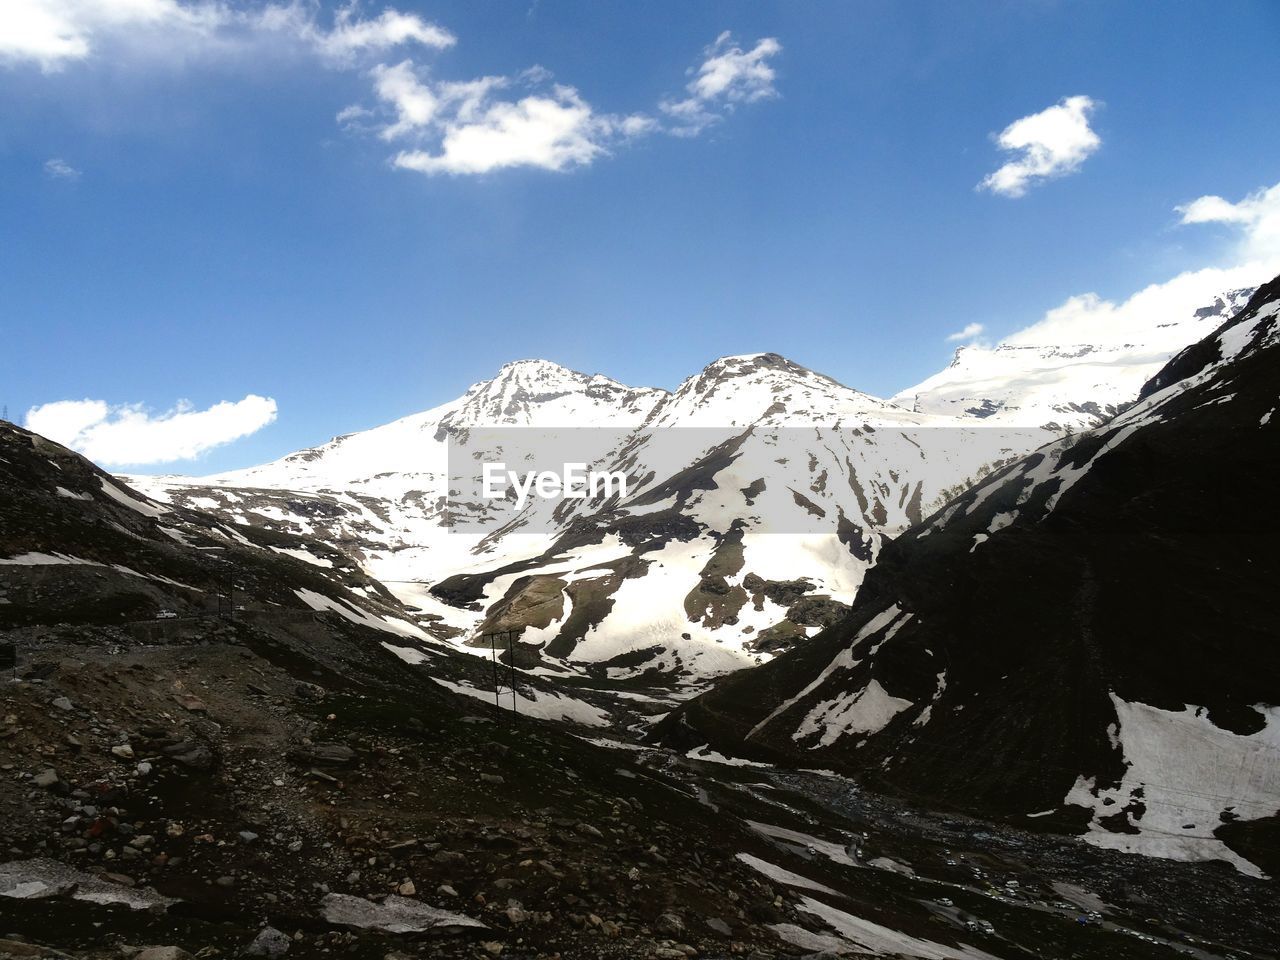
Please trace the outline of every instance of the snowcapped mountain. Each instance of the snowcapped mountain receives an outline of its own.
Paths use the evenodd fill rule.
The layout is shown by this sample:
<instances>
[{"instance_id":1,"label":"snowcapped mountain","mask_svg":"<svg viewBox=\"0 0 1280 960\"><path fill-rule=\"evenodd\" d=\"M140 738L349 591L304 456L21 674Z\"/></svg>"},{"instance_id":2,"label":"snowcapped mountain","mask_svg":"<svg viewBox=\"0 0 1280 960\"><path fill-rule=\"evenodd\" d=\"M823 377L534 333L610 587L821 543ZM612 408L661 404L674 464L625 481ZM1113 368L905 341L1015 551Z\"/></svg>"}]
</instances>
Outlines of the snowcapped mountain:
<instances>
[{"instance_id":1,"label":"snowcapped mountain","mask_svg":"<svg viewBox=\"0 0 1280 960\"><path fill-rule=\"evenodd\" d=\"M1041 431L1006 432L905 410L769 353L721 358L673 391L630 388L601 376L586 376L544 361L514 362L451 403L257 467L208 478L131 478L156 499L214 512L225 519L318 537L356 556L367 570L420 610L436 634L466 640L497 626L523 628L522 642L530 663L618 678L653 672L677 676L718 674L767 658L833 621L848 605L885 539L916 521L950 490L1052 437ZM534 499L514 514L506 503L462 495L450 467L490 458L527 459L534 450L570 442L574 458L629 477L627 496L552 502Z\"/></svg>"},{"instance_id":2,"label":"snowcapped mountain","mask_svg":"<svg viewBox=\"0 0 1280 960\"><path fill-rule=\"evenodd\" d=\"M1237 289L1192 312L1175 305L1169 321L1150 319L1154 304L1123 318L1053 316L992 348L962 347L949 369L886 402L770 353L719 358L673 391L633 387L538 360L512 362L450 403L250 469L204 478L130 478L157 499L214 512L225 519L320 538L351 555L419 612L434 636L475 643L492 629L520 628L527 664L612 678L715 675L768 659L835 621L851 602L884 543L990 470L1069 430L1098 424L1134 402L1142 383L1172 354L1241 306L1249 292ZM628 478L627 496L562 500L531 498L518 510L481 496L467 465L491 461L528 468L552 453ZM1179 290L1177 305L1194 294Z\"/></svg>"},{"instance_id":3,"label":"snowcapped mountain","mask_svg":"<svg viewBox=\"0 0 1280 960\"><path fill-rule=\"evenodd\" d=\"M1245 305L1255 288L1225 291L1197 309L1172 309L1167 319L1157 323L1096 322L1083 329L1068 316L1053 316L992 346L974 345L959 346L949 367L893 397L893 401L911 410L1027 427L1043 425L1056 430L1094 427L1133 403L1141 386L1178 350L1203 338ZM1072 301L1058 313L1068 314L1083 304L1098 312L1096 298Z\"/></svg>"},{"instance_id":4,"label":"snowcapped mountain","mask_svg":"<svg viewBox=\"0 0 1280 960\"><path fill-rule=\"evenodd\" d=\"M1280 567L1274 548L1280 525L1272 504L1280 431L1280 283L1280 277L1259 289L1243 312L1168 362L1128 410L1104 425L1037 450L972 488L886 546L847 618L806 645L755 670L731 676L663 722L657 734L664 743L857 773L868 785L1013 820L1028 828L1080 833L1100 847L1187 860L1223 859L1249 874L1280 873L1274 838L1280 802L1280 663L1273 594Z\"/></svg>"},{"instance_id":5,"label":"snowcapped mountain","mask_svg":"<svg viewBox=\"0 0 1280 960\"><path fill-rule=\"evenodd\" d=\"M315 536L350 553L378 575L393 580L430 581L467 565L475 540L449 535L448 476L447 440L478 426L559 428L568 425L619 430L639 424L667 392L651 388L629 388L606 377L584 375L547 361L523 360L505 364L494 379L474 384L464 395L448 403L367 431L343 436L261 466L203 478L172 476L130 478L156 499L211 511L235 522Z\"/></svg>"},{"instance_id":6,"label":"snowcapped mountain","mask_svg":"<svg viewBox=\"0 0 1280 960\"><path fill-rule=\"evenodd\" d=\"M718 359L667 397L600 463L633 479L629 495L621 500L598 500L564 516L553 541L537 555L445 578L431 592L454 605L475 605L487 613L479 631L519 628L531 662L554 669L570 665L607 678L708 676L766 659L830 624L846 610L885 539L920 519L947 489L1052 437L1040 431L1004 432L908 412L770 353ZM524 517L506 528L518 532Z\"/></svg>"}]
</instances>

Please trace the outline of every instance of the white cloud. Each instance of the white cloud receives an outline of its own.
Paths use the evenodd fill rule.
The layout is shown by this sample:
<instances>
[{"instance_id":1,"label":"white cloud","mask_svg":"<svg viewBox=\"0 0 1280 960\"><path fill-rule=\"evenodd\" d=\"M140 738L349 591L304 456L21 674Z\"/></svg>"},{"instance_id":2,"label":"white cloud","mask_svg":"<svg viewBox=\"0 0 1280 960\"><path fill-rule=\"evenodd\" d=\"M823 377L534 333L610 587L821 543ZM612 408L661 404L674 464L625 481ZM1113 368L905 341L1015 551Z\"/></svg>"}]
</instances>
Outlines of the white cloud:
<instances>
[{"instance_id":1,"label":"white cloud","mask_svg":"<svg viewBox=\"0 0 1280 960\"><path fill-rule=\"evenodd\" d=\"M712 45L706 48L704 62L692 72L694 77L686 86L687 98L662 102L659 108L678 124L670 132L682 135L694 135L721 118L721 111L732 110L736 104L753 102L778 96L774 84L776 73L768 61L783 50L776 38L762 38L750 51L745 51L732 40L731 34L727 31L720 34Z\"/></svg>"},{"instance_id":2,"label":"white cloud","mask_svg":"<svg viewBox=\"0 0 1280 960\"><path fill-rule=\"evenodd\" d=\"M398 118L396 122L385 127L380 134L384 139L391 140L429 125L435 117L439 106L439 99L428 86L420 81L414 72L412 61L406 60L394 66L379 65L372 70L376 95L394 108ZM339 114L339 121L343 121L344 116L367 116L370 112L358 107L349 107Z\"/></svg>"},{"instance_id":3,"label":"white cloud","mask_svg":"<svg viewBox=\"0 0 1280 960\"><path fill-rule=\"evenodd\" d=\"M1038 113L1024 117L1010 124L995 140L1002 150L1021 154L986 177L979 186L994 193L1009 197L1022 197L1031 185L1043 180L1067 175L1076 172L1084 161L1100 147L1102 141L1089 125L1089 115L1099 104L1088 96L1072 96Z\"/></svg>"},{"instance_id":4,"label":"white cloud","mask_svg":"<svg viewBox=\"0 0 1280 960\"><path fill-rule=\"evenodd\" d=\"M711 46L687 87L688 99L659 106L676 124L668 128L647 113L616 114L598 112L574 86L553 83L550 72L536 65L517 77L484 76L470 81L435 81L409 59L394 65L380 64L370 71L374 91L387 117L381 124L372 124L381 140L403 144L392 160L394 166L428 174L473 175L522 166L559 172L588 165L620 144L663 130L680 135L695 134L735 105L775 96L774 72L766 61L782 49L776 40L767 37L746 53L725 33ZM338 112L338 123L350 129L368 129L375 113L357 104Z\"/></svg>"},{"instance_id":5,"label":"white cloud","mask_svg":"<svg viewBox=\"0 0 1280 960\"><path fill-rule=\"evenodd\" d=\"M658 132L692 136L740 104L776 96L774 71L768 61L782 49L777 40L767 37L745 51L725 32L707 49L703 63L691 70L686 99L659 104L669 125L644 112L606 113L598 111L574 86L553 83L549 72L537 66L515 77L484 76L464 81L435 80L411 60L378 63L368 71L380 109L358 104L337 112L337 123L350 131L371 132L396 146L392 165L429 174L477 174L518 167L560 171L586 166L621 144ZM321 4L309 0L0 0L0 66L37 66L50 73L94 57L129 63L167 58L181 62L197 57L306 55L338 68L368 67L392 49L407 46L443 50L458 42L448 29L390 6L366 17L358 0L342 2L329 22L321 23Z\"/></svg>"},{"instance_id":6,"label":"white cloud","mask_svg":"<svg viewBox=\"0 0 1280 960\"><path fill-rule=\"evenodd\" d=\"M78 179L81 175L81 171L73 167L62 158L54 157L47 160L43 166L44 173L51 178L73 180Z\"/></svg>"},{"instance_id":7,"label":"white cloud","mask_svg":"<svg viewBox=\"0 0 1280 960\"><path fill-rule=\"evenodd\" d=\"M422 76L409 59L392 66L379 65L371 71L375 93L394 117L377 129L382 140L411 143L393 158L394 166L430 174L481 174L505 168L528 167L559 171L589 164L616 143L651 132L657 125L644 115L619 116L597 113L573 86L550 83L550 73L536 66L514 79L490 76L459 82L433 82ZM371 112L354 106L339 113L339 122L366 121ZM531 93L501 96L520 87Z\"/></svg>"},{"instance_id":8,"label":"white cloud","mask_svg":"<svg viewBox=\"0 0 1280 960\"><path fill-rule=\"evenodd\" d=\"M1185 224L1224 223L1238 231L1235 245L1221 264L1180 274L1165 282L1153 284L1119 302L1088 293L1074 296L1050 311L1039 322L1008 337L1004 342L1015 345L1159 343L1161 329L1167 329L1172 337L1182 336L1168 321L1188 317L1191 311L1210 304L1221 293L1256 286L1280 274L1280 183L1233 204L1217 196L1206 196L1176 208Z\"/></svg>"},{"instance_id":9,"label":"white cloud","mask_svg":"<svg viewBox=\"0 0 1280 960\"><path fill-rule=\"evenodd\" d=\"M298 0L233 5L221 0L0 0L0 64L34 64L46 72L55 72L113 48L122 55L138 58L169 56L176 50L207 53L244 49L255 44L279 39L338 62L352 62L358 54L377 54L408 43L441 50L457 42L447 30L420 17L388 7L372 19L361 17L358 3L348 2L336 11L331 28L318 21L319 4Z\"/></svg>"},{"instance_id":10,"label":"white cloud","mask_svg":"<svg viewBox=\"0 0 1280 960\"><path fill-rule=\"evenodd\" d=\"M110 405L103 401L87 399L52 402L31 408L24 419L27 428L75 450L97 463L112 465L141 465L193 459L215 447L252 434L275 420L278 407L273 399L250 394L237 402L223 401L203 410L196 410L184 401L168 412L153 416L140 405Z\"/></svg>"},{"instance_id":11,"label":"white cloud","mask_svg":"<svg viewBox=\"0 0 1280 960\"><path fill-rule=\"evenodd\" d=\"M1280 183L1271 187L1258 190L1237 203L1232 203L1216 195L1203 196L1188 204L1176 208L1183 224L1222 223L1242 228L1240 255L1251 258L1263 258L1280 256Z\"/></svg>"},{"instance_id":12,"label":"white cloud","mask_svg":"<svg viewBox=\"0 0 1280 960\"><path fill-rule=\"evenodd\" d=\"M1090 344L1109 345L1152 342L1162 324L1188 317L1192 311L1209 304L1220 294L1257 285L1280 271L1280 259L1269 264L1253 262L1227 268L1211 267L1183 273L1165 282L1150 285L1122 301L1107 300L1092 292L1071 297L1046 313L1043 319L1005 339L1004 343L1022 346Z\"/></svg>"},{"instance_id":13,"label":"white cloud","mask_svg":"<svg viewBox=\"0 0 1280 960\"><path fill-rule=\"evenodd\" d=\"M984 329L984 325L976 322L968 323L962 330L949 334L946 338L947 341L951 342L972 340L980 335Z\"/></svg>"},{"instance_id":14,"label":"white cloud","mask_svg":"<svg viewBox=\"0 0 1280 960\"><path fill-rule=\"evenodd\" d=\"M103 41L144 33L151 37L162 34L170 38L210 35L227 22L230 15L220 4L205 1L184 4L173 0L5 0L0 5L0 61L12 64L33 63L46 72L58 71L70 63L88 58Z\"/></svg>"},{"instance_id":15,"label":"white cloud","mask_svg":"<svg viewBox=\"0 0 1280 960\"><path fill-rule=\"evenodd\" d=\"M509 167L529 166L555 171L588 164L607 149L603 144L607 138L609 121L598 117L573 88L557 85L549 96L528 96L514 102L500 101L487 104L468 119L456 118L446 124L438 153L421 150L400 152L394 159L395 166L427 173L478 174Z\"/></svg>"},{"instance_id":16,"label":"white cloud","mask_svg":"<svg viewBox=\"0 0 1280 960\"><path fill-rule=\"evenodd\" d=\"M449 32L412 14L406 14L393 9L386 9L374 20L363 20L355 16L354 7L348 7L340 11L333 30L327 34L319 32L316 37L317 44L323 51L335 56L346 56L363 51L382 51L411 42L438 49L445 49L456 44L456 38Z\"/></svg>"}]
</instances>

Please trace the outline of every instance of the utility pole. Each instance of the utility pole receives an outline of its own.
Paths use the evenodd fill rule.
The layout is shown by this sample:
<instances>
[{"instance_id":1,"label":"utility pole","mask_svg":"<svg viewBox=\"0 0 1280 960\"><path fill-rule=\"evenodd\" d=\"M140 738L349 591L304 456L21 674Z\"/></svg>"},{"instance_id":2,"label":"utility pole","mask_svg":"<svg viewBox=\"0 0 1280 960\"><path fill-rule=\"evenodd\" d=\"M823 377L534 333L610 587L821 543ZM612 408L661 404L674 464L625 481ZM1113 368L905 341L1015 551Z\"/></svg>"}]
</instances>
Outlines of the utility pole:
<instances>
[{"instance_id":1,"label":"utility pole","mask_svg":"<svg viewBox=\"0 0 1280 960\"><path fill-rule=\"evenodd\" d=\"M514 651L516 639L521 631L509 630L494 631L487 634L491 647L491 660L493 676L495 707L500 708L501 704L500 697L503 685L500 679L501 662L499 654L500 644L505 642L507 655L506 672L506 685L510 687L512 717L518 717L516 690L516 669Z\"/></svg>"}]
</instances>

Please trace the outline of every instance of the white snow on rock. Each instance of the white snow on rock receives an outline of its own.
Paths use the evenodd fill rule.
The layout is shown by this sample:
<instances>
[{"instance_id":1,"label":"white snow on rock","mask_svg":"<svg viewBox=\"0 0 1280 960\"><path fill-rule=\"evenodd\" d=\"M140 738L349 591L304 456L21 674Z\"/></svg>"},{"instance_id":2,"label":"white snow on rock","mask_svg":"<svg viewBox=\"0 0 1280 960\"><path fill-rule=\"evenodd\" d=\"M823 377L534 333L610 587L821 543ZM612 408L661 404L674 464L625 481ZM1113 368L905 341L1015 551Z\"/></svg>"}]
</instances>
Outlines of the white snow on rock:
<instances>
[{"instance_id":1,"label":"white snow on rock","mask_svg":"<svg viewBox=\"0 0 1280 960\"><path fill-rule=\"evenodd\" d=\"M807 850L811 850L838 864L855 867L859 865L849 854L847 846L818 838L805 833L773 825L747 820L747 824L755 831L772 839L784 841Z\"/></svg>"},{"instance_id":2,"label":"white snow on rock","mask_svg":"<svg viewBox=\"0 0 1280 960\"><path fill-rule=\"evenodd\" d=\"M836 891L822 884L807 878L748 853L743 852L736 855L738 860L775 882L795 888L835 895L839 895Z\"/></svg>"},{"instance_id":3,"label":"white snow on rock","mask_svg":"<svg viewBox=\"0 0 1280 960\"><path fill-rule=\"evenodd\" d=\"M554 692L534 689L529 689L527 693L518 691L515 695L516 708L521 715L531 716L546 720L571 722L586 726L600 727L609 726L609 713L584 701ZM483 690L465 682L458 683L433 676L435 682L456 693L493 703L495 693L491 690ZM512 695L509 689L499 694L498 703L499 709L509 709L512 702Z\"/></svg>"},{"instance_id":4,"label":"white snow on rock","mask_svg":"<svg viewBox=\"0 0 1280 960\"><path fill-rule=\"evenodd\" d=\"M690 750L685 754L685 758L707 762L717 763L722 765L763 768L769 768L771 765L736 757L729 757L711 749L708 743Z\"/></svg>"},{"instance_id":5,"label":"white snow on rock","mask_svg":"<svg viewBox=\"0 0 1280 960\"><path fill-rule=\"evenodd\" d=\"M154 518L163 516L169 512L168 508L158 506L146 500L139 500L131 496L119 487L104 478L100 478L101 489L113 500L145 516Z\"/></svg>"},{"instance_id":6,"label":"white snow on rock","mask_svg":"<svg viewBox=\"0 0 1280 960\"><path fill-rule=\"evenodd\" d=\"M134 910L156 910L162 912L177 900L162 896L150 888L128 887L102 880L93 875L45 858L0 863L0 897L19 899L39 899L62 897L104 905L122 905Z\"/></svg>"},{"instance_id":7,"label":"white snow on rock","mask_svg":"<svg viewBox=\"0 0 1280 960\"><path fill-rule=\"evenodd\" d=\"M375 629L421 640L431 639L422 629L407 621L389 616L380 617L350 605L340 600L319 593L308 588L298 588L293 592L311 608L318 611L329 611L337 613L349 621Z\"/></svg>"},{"instance_id":8,"label":"white snow on rock","mask_svg":"<svg viewBox=\"0 0 1280 960\"><path fill-rule=\"evenodd\" d=\"M819 955L833 954L842 955L854 952L855 948L845 939L831 935L815 933L794 924L770 924L771 928L782 941Z\"/></svg>"},{"instance_id":9,"label":"white snow on rock","mask_svg":"<svg viewBox=\"0 0 1280 960\"><path fill-rule=\"evenodd\" d=\"M821 731L821 735L812 747L827 747L843 736L851 734L869 735L879 732L899 713L913 705L913 701L891 696L874 677L860 691L843 693L832 699L820 703L810 711L792 735L792 739L802 740Z\"/></svg>"},{"instance_id":10,"label":"white snow on rock","mask_svg":"<svg viewBox=\"0 0 1280 960\"><path fill-rule=\"evenodd\" d=\"M101 565L94 562L62 554L48 554L37 552L29 552L8 558L0 558L0 564L13 565L59 565L78 564Z\"/></svg>"},{"instance_id":11,"label":"white snow on rock","mask_svg":"<svg viewBox=\"0 0 1280 960\"><path fill-rule=\"evenodd\" d=\"M383 641L380 645L398 657L405 662L411 665L418 665L430 658L429 654L422 650L415 648L399 646Z\"/></svg>"},{"instance_id":12,"label":"white snow on rock","mask_svg":"<svg viewBox=\"0 0 1280 960\"><path fill-rule=\"evenodd\" d=\"M876 956L897 956L929 960L998 960L989 953L964 944L953 947L911 936L830 906L813 898L802 896L796 908L822 919L854 950Z\"/></svg>"},{"instance_id":13,"label":"white snow on rock","mask_svg":"<svg viewBox=\"0 0 1280 960\"><path fill-rule=\"evenodd\" d=\"M863 625L848 646L839 652L817 677L795 695L782 703L752 728L748 735L748 739L791 708L822 687L837 671L850 670L862 662L862 658L854 659L854 653L868 640L879 635L885 630L883 639L871 649L870 653L874 653L878 646L893 637L899 629L911 619L912 613L904 614L896 603L875 615Z\"/></svg>"},{"instance_id":14,"label":"white snow on rock","mask_svg":"<svg viewBox=\"0 0 1280 960\"><path fill-rule=\"evenodd\" d=\"M293 557L315 566L323 568L333 568L333 564L332 560L323 557L319 557L307 550L299 548L292 548L270 547L274 552Z\"/></svg>"},{"instance_id":15,"label":"white snow on rock","mask_svg":"<svg viewBox=\"0 0 1280 960\"><path fill-rule=\"evenodd\" d=\"M1139 702L1129 702L1111 694L1119 720L1118 741L1128 768L1120 782L1111 786L1097 784L1095 778L1080 776L1063 802L1093 809L1095 817L1084 839L1089 843L1117 850L1179 860L1224 859L1249 876L1263 876L1258 867L1236 854L1212 834L1223 822L1223 812L1243 820L1262 819L1280 812L1280 706L1255 706L1266 725L1250 735L1235 734L1212 723L1205 708L1189 705L1181 711L1169 711ZM1112 833L1097 821L1124 810L1132 802L1145 807L1140 817L1129 812L1128 823L1140 833Z\"/></svg>"}]
</instances>

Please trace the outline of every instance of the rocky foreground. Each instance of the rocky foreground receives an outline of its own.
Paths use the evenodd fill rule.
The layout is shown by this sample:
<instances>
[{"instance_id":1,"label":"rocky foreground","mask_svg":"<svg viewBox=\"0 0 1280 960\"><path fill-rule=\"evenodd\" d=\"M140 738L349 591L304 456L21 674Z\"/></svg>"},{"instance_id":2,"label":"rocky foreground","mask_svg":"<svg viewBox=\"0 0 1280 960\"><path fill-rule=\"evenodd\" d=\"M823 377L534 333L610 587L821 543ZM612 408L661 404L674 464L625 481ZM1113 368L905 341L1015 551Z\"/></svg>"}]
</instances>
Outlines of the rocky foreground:
<instances>
[{"instance_id":1,"label":"rocky foreground","mask_svg":"<svg viewBox=\"0 0 1280 960\"><path fill-rule=\"evenodd\" d=\"M438 709L434 700L371 692L338 676L277 662L249 628L226 628L208 642L168 646L113 643L109 634L50 642L34 650L19 682L5 682L0 733L0 805L7 859L0 866L0 930L84 956L124 956L141 946L163 944L201 955L377 956L420 948L432 956L680 957L713 954L772 956L779 938L766 926L791 914L781 891L739 861L724 824L673 780L631 761L640 755L597 748L534 721ZM28 948L8 943L0 951L26 956Z\"/></svg>"},{"instance_id":2,"label":"rocky foreground","mask_svg":"<svg viewBox=\"0 0 1280 960\"><path fill-rule=\"evenodd\" d=\"M705 751L677 754L604 739L592 742L551 724L501 713L475 699L439 698L423 669L407 670L404 687L379 686L360 670L338 674L268 639L253 625L210 623L209 636L196 642L142 643L113 628L55 630L23 649L17 680L0 687L0 823L4 823L0 899L0 955L182 960L183 956L633 958L903 955L935 958L1268 956L1280 938L1275 884L1245 878L1223 864L1173 864L1086 847L1073 839L1013 830L877 798L838 776L723 763Z\"/></svg>"}]
</instances>

